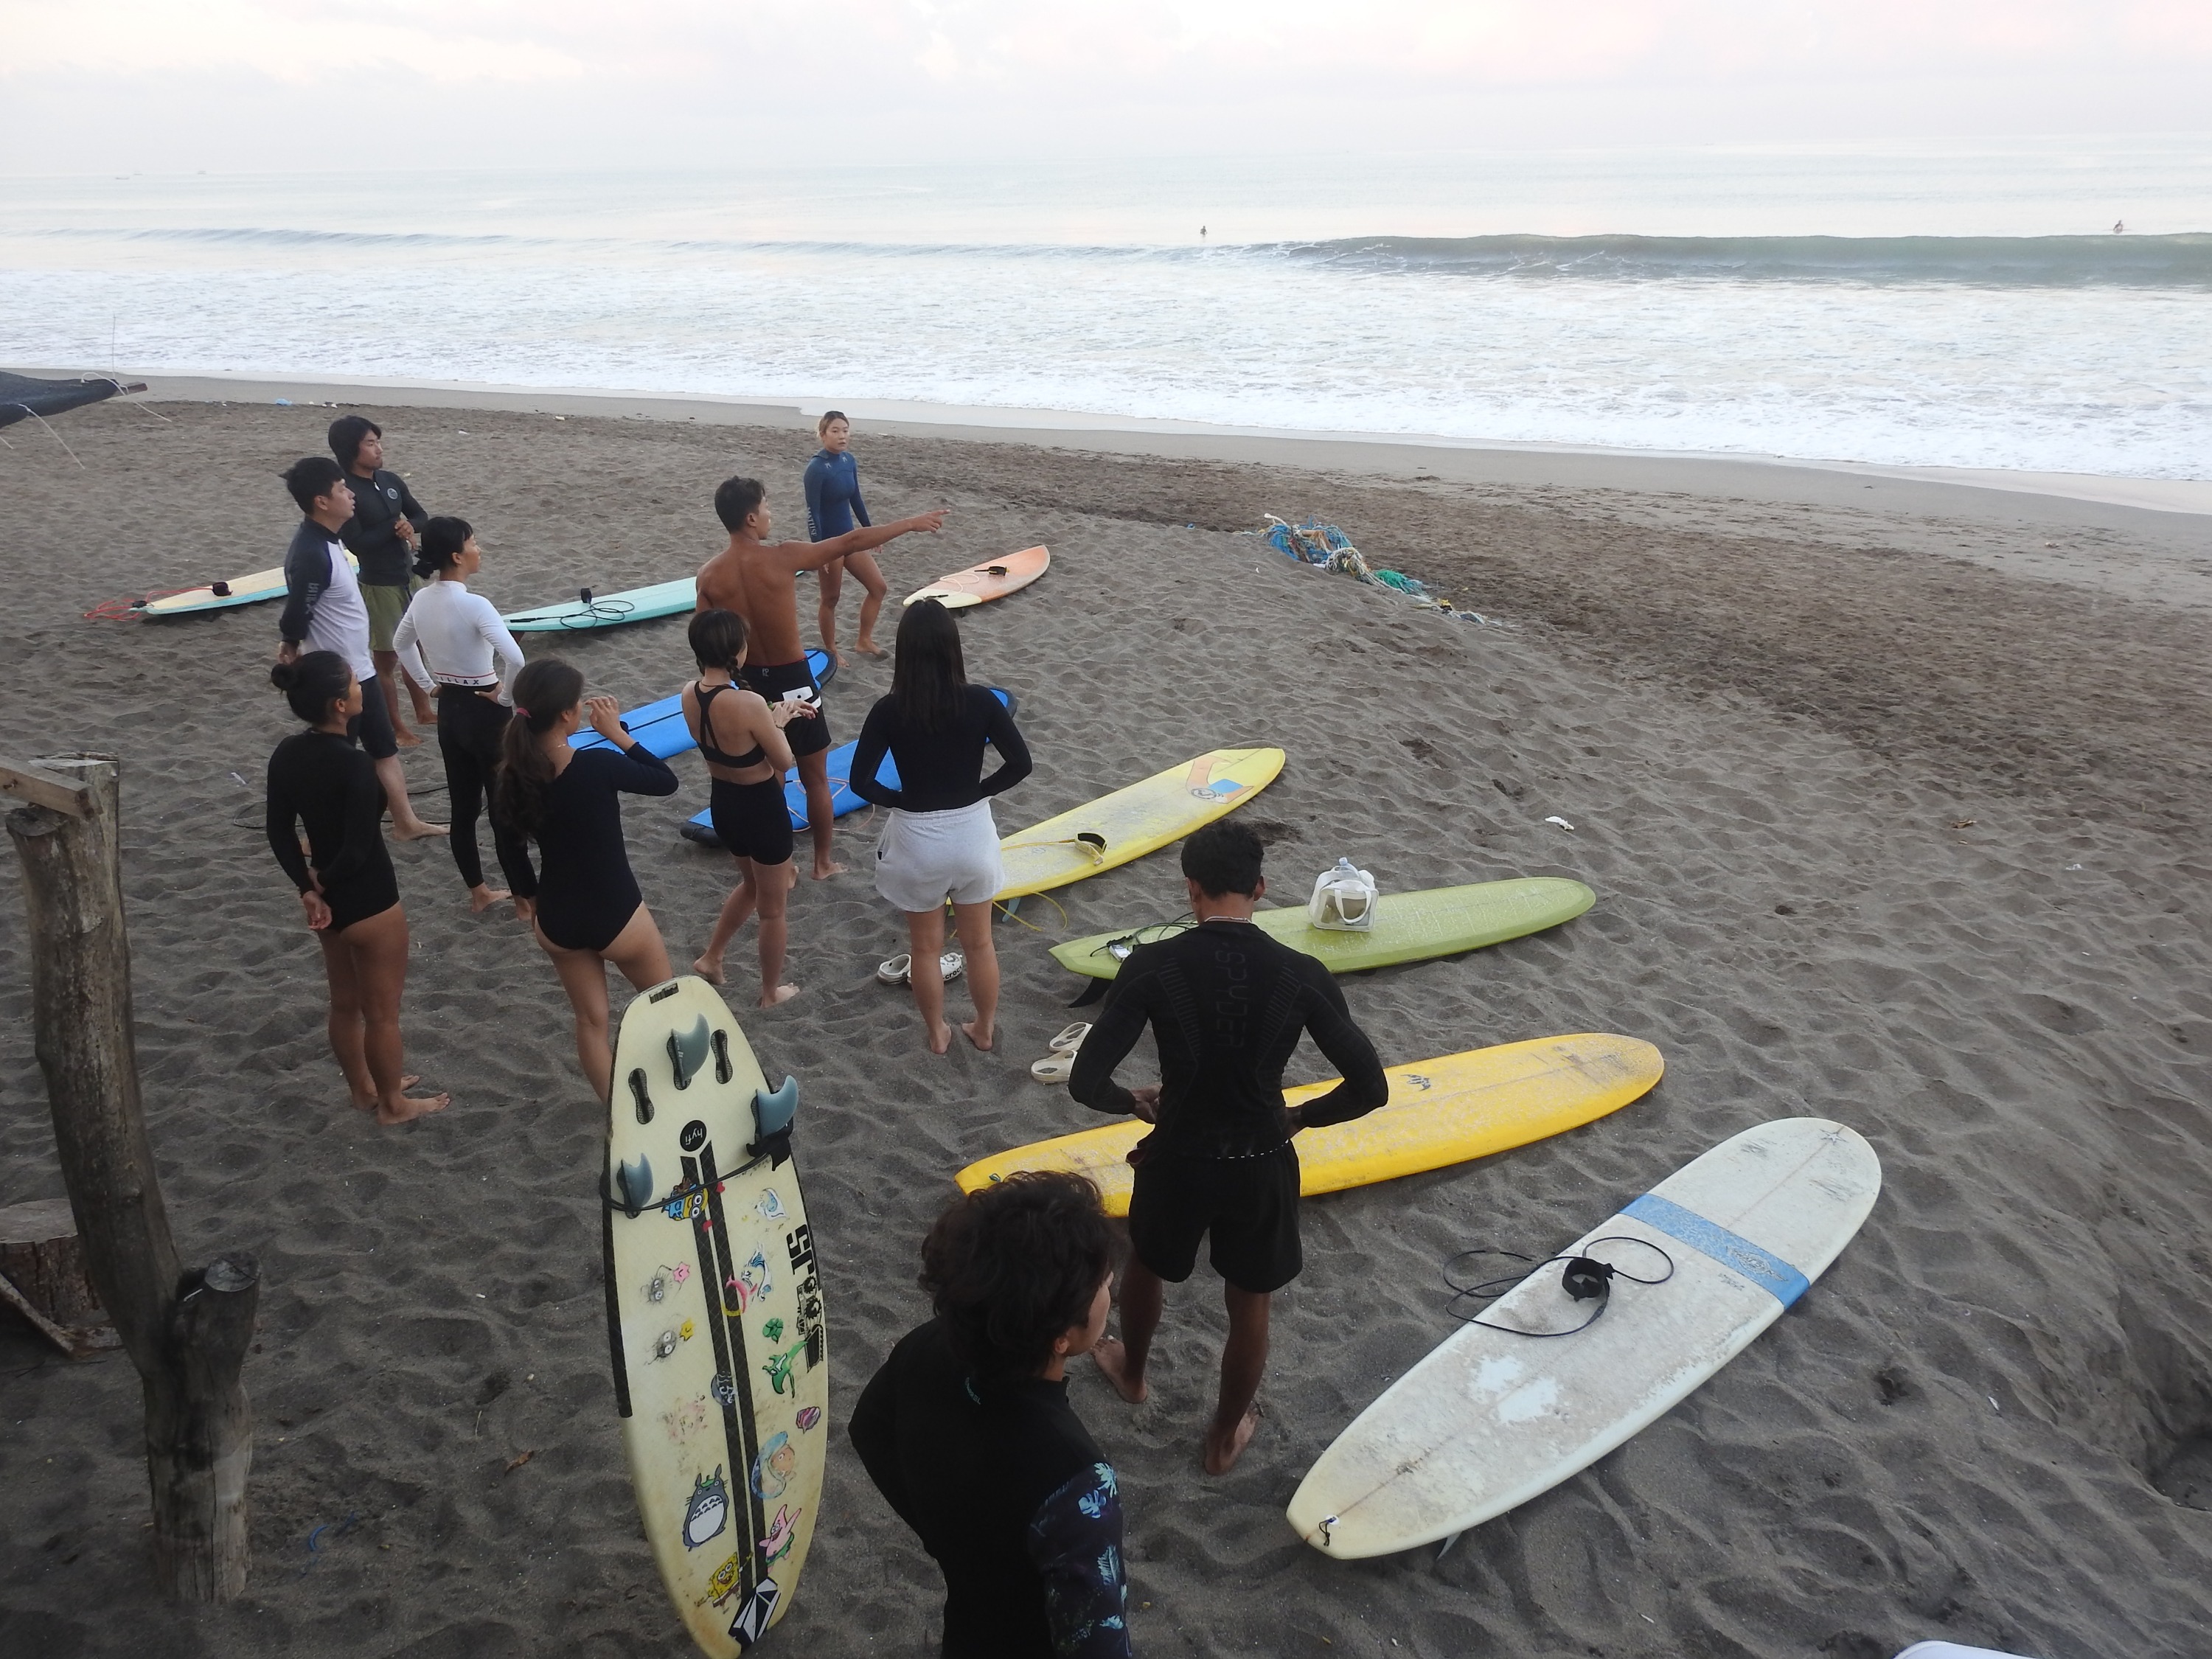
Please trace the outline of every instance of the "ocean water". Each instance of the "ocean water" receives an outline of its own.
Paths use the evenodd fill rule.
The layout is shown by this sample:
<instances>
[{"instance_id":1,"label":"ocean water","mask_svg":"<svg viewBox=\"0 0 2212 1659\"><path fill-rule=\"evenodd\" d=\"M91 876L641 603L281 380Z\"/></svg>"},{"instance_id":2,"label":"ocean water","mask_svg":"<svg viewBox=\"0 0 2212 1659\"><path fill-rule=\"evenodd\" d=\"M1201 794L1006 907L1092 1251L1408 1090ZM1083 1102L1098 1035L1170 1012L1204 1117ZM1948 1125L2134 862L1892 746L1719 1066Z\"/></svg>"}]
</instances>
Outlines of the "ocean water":
<instances>
[{"instance_id":1,"label":"ocean water","mask_svg":"<svg viewBox=\"0 0 2212 1659\"><path fill-rule=\"evenodd\" d=\"M878 399L1170 418L1255 427L2177 477L2212 477L2212 139L1818 150L1285 157L1207 161L615 173L0 179L0 363L390 377L744 395L809 404Z\"/></svg>"}]
</instances>

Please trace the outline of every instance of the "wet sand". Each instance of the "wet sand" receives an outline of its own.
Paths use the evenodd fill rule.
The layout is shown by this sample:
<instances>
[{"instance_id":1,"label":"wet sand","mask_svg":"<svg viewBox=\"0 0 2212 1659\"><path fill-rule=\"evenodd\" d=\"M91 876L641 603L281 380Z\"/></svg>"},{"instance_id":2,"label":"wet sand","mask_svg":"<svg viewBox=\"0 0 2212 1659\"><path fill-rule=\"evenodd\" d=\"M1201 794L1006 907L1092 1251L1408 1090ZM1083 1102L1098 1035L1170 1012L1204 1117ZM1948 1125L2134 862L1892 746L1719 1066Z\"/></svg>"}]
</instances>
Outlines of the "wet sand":
<instances>
[{"instance_id":1,"label":"wet sand","mask_svg":"<svg viewBox=\"0 0 2212 1659\"><path fill-rule=\"evenodd\" d=\"M1306 1275L1279 1298L1260 1435L1226 1480L1196 1468L1223 1316L1207 1269L1172 1297L1150 1403L1132 1411L1083 1374L1073 1396L1123 1477L1139 1651L1877 1657L1933 1636L2058 1659L2197 1652L2212 1609L2212 1265L2201 1236L2212 1176L2204 823L2212 815L2212 518L2065 497L1813 469L1237 439L863 424L855 449L878 516L950 506L947 532L896 544L884 560L895 595L983 556L1044 540L1055 556L1045 581L963 622L971 674L1016 689L1038 770L999 806L1009 831L1217 744L1279 743L1287 769L1251 806L1285 893L1349 853L1391 890L1550 872L1589 881L1595 909L1550 935L1346 981L1352 1006L1391 1063L1558 1031L1615 1030L1657 1042L1670 1068L1656 1093L1595 1126L1474 1165L1308 1202ZM259 775L290 720L265 682L275 606L165 624L82 621L96 600L254 570L279 559L294 519L276 478L335 411L184 400L81 410L55 422L85 467L22 425L0 455L12 648L0 653L0 754L119 754L142 1068L170 1210L186 1259L250 1248L264 1264L249 1601L179 1613L149 1593L137 1381L119 1355L72 1366L0 1327L0 1650L53 1656L686 1651L637 1529L607 1376L593 1186L601 1130L550 966L512 921L472 917L441 843L394 848L416 950L405 1011L410 1066L456 1100L441 1118L387 1132L349 1110L323 1043L319 960L259 832ZM1736 1128L1802 1112L1852 1123L1883 1158L1886 1189L1863 1234L1796 1309L1691 1400L1589 1471L1434 1556L1334 1564L1291 1535L1281 1507L1319 1449L1452 1327L1441 1265L1478 1243L1546 1254ZM1051 939L1174 915L1180 884L1164 853L1078 885L998 930L1006 981L1000 1052L929 1057L909 1002L872 978L902 931L860 874L801 888L793 906L792 1003L757 1012L750 933L731 951L731 994L769 1072L802 1079L799 1155L830 1297L835 1431L821 1531L776 1650L824 1656L933 1652L937 1578L841 1438L859 1384L923 1310L915 1247L965 1161L1094 1120L1027 1074L1079 987L1045 955ZM418 497L472 520L489 553L477 586L507 609L684 575L720 544L708 496L730 472L757 473L788 528L811 438L797 411L433 407L455 394L392 392L368 404ZM0 1204L60 1191L30 1036L18 866L0 866ZM732 872L674 833L706 793L696 755L678 799L627 807L633 865L679 961L698 949ZM1364 551L1499 624L1459 622L1285 560L1249 534L1267 513L1338 521ZM673 690L688 670L680 619L547 641L629 707ZM855 661L827 694L841 741L889 683L889 664ZM418 790L442 787L430 745L407 761ZM874 838L865 814L840 830L856 866Z\"/></svg>"}]
</instances>

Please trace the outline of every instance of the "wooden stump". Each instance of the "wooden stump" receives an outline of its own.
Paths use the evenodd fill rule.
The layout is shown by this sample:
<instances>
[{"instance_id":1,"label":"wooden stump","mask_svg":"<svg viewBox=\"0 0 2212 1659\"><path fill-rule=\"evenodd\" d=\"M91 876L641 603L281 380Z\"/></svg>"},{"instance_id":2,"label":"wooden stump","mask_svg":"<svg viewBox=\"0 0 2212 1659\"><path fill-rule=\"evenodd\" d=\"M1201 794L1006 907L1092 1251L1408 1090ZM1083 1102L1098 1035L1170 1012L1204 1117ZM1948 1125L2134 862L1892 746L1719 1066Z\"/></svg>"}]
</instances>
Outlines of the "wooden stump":
<instances>
[{"instance_id":1,"label":"wooden stump","mask_svg":"<svg viewBox=\"0 0 2212 1659\"><path fill-rule=\"evenodd\" d=\"M71 1358L118 1348L120 1339L101 1306L90 1280L69 1201L49 1199L0 1210L0 1297Z\"/></svg>"}]
</instances>

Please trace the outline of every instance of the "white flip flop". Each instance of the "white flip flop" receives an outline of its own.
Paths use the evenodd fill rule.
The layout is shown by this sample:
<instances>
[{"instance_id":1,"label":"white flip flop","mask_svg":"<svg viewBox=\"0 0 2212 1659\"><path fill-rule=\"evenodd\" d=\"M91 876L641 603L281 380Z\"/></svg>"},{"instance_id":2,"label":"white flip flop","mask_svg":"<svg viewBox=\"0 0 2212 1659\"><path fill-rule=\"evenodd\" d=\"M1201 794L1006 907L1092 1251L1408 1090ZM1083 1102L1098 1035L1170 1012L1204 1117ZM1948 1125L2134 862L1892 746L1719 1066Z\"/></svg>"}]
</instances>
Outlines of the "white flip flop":
<instances>
[{"instance_id":1,"label":"white flip flop","mask_svg":"<svg viewBox=\"0 0 2212 1659\"><path fill-rule=\"evenodd\" d=\"M1033 1063L1030 1068L1032 1077L1039 1082L1049 1085L1066 1085L1070 1079L1075 1063L1075 1055L1071 1052L1063 1052Z\"/></svg>"},{"instance_id":2,"label":"white flip flop","mask_svg":"<svg viewBox=\"0 0 2212 1659\"><path fill-rule=\"evenodd\" d=\"M908 953L901 953L879 963L876 975L878 981L893 987L911 984L911 956ZM964 956L957 951L948 951L940 957L940 971L943 980L949 981L957 979L964 971Z\"/></svg>"},{"instance_id":3,"label":"white flip flop","mask_svg":"<svg viewBox=\"0 0 2212 1659\"><path fill-rule=\"evenodd\" d=\"M1088 1021L1070 1024L1049 1042L1048 1047L1054 1053L1071 1055L1076 1052L1093 1027Z\"/></svg>"}]
</instances>

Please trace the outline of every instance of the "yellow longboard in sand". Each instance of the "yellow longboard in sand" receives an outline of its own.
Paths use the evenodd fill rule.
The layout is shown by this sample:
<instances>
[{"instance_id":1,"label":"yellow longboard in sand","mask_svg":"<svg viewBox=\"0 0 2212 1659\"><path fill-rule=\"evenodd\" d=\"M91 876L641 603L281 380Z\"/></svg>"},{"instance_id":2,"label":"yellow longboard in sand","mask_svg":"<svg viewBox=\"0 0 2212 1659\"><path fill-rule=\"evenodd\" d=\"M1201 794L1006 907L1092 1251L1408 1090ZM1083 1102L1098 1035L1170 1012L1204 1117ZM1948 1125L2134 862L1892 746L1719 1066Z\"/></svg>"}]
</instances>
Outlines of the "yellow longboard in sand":
<instances>
[{"instance_id":1,"label":"yellow longboard in sand","mask_svg":"<svg viewBox=\"0 0 2212 1659\"><path fill-rule=\"evenodd\" d=\"M788 1611L816 1531L825 1465L829 1375L822 1294L813 1243L789 1142L797 1084L770 1091L743 1031L714 987L688 975L643 991L621 1017L605 1162L605 1290L616 1400L644 1532L676 1611L697 1647L712 1659L736 1659ZM641 1630L634 1645L664 1647L652 1629Z\"/></svg>"},{"instance_id":2,"label":"yellow longboard in sand","mask_svg":"<svg viewBox=\"0 0 2212 1659\"><path fill-rule=\"evenodd\" d=\"M1659 1082L1664 1068L1660 1052L1650 1042L1617 1035L1579 1034L1515 1042L1389 1068L1389 1103L1351 1122L1306 1130L1297 1137L1303 1195L1328 1193L1423 1172L1542 1139L1605 1115L1642 1097ZM1150 1128L1125 1118L1091 1130L1024 1146L969 1164L955 1176L963 1191L973 1191L1018 1170L1071 1170L1085 1175L1099 1186L1109 1215L1127 1215L1133 1174L1127 1153ZM1334 1088L1334 1079L1285 1091L1285 1103L1295 1107Z\"/></svg>"},{"instance_id":3,"label":"yellow longboard in sand","mask_svg":"<svg viewBox=\"0 0 2212 1659\"><path fill-rule=\"evenodd\" d=\"M1039 544L960 572L950 574L908 596L903 603L909 605L922 599L934 599L947 608L968 607L1006 597L1030 585L1044 574L1050 562L1049 549Z\"/></svg>"},{"instance_id":4,"label":"yellow longboard in sand","mask_svg":"<svg viewBox=\"0 0 2212 1659\"><path fill-rule=\"evenodd\" d=\"M1286 757L1281 748L1217 749L1002 840L1000 850L1007 881L994 898L1004 901L1056 888L1124 864L1174 842L1242 805L1279 775Z\"/></svg>"}]
</instances>

